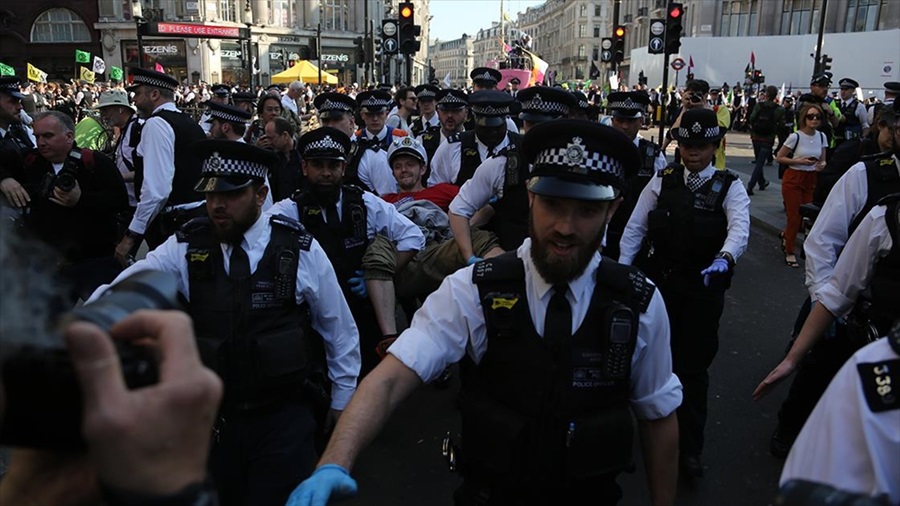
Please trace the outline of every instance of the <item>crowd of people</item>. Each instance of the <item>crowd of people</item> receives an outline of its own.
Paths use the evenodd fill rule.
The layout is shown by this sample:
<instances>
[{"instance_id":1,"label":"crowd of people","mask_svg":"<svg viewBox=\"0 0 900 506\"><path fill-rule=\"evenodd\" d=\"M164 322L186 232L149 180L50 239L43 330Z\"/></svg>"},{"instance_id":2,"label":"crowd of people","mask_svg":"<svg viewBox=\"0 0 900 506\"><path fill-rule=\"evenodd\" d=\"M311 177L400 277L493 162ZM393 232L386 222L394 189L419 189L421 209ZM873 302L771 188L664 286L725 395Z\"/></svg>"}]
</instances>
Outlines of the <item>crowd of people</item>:
<instances>
[{"instance_id":1,"label":"crowd of people","mask_svg":"<svg viewBox=\"0 0 900 506\"><path fill-rule=\"evenodd\" d=\"M59 289L48 305L56 316L83 302L89 307L143 270L169 273L190 319L163 312L139 312L112 326L109 336L158 349L159 384L129 392L122 382L107 333L86 323L72 324L65 333L84 399L84 430L90 466L74 498L103 496L110 504L317 505L358 492L351 472L356 458L401 401L422 383L444 384L458 370L465 458L454 500L459 505L559 503L591 498L614 505L623 497L615 478L633 465L632 442L641 440L652 503L673 505L677 480L701 481L710 369L716 355L726 294L750 238L750 196L769 185L761 169L769 156L784 167L782 190L789 221L781 237L787 266L795 266L801 207L822 191L821 211L806 241L808 298L788 355L753 393L757 399L797 371L772 440L772 454L788 458L782 481L800 478L900 501L900 404L888 386L900 359L900 104L891 101L900 84L885 83L887 103L870 111L853 98L857 82L842 78L840 102L828 95L832 74L817 73L795 103L769 86L747 116L757 169L747 184L726 167L725 136L737 119L718 90L699 78L685 83L665 137L655 144L640 134L656 117L653 95L642 89L604 92L502 82L499 70L475 68L470 91L429 84L316 90L299 82L247 91L226 84L186 86L164 73L134 67L129 85L84 92L73 114L57 109L58 100L30 113L24 104L43 102L46 90L0 76L0 186L8 235L26 237L56 251ZM65 487L36 487L36 456L20 452L0 484L2 501L59 504ZM97 115L113 141L106 153L75 142L76 120ZM858 376L842 365L849 360L861 368ZM811 457L821 447L833 447L835 453ZM848 409L840 397L858 396ZM202 103L202 115L184 112ZM852 459L853 472L838 472Z\"/></svg>"}]
</instances>

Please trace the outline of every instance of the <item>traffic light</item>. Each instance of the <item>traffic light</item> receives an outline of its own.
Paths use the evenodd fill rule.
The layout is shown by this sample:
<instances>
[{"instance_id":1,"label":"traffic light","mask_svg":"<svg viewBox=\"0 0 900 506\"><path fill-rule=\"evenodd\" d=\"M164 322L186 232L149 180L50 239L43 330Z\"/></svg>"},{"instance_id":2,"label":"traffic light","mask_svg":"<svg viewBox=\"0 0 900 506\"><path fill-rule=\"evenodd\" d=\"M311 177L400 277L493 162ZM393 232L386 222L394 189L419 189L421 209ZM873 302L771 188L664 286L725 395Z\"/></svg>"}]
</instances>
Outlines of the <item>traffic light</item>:
<instances>
[{"instance_id":1,"label":"traffic light","mask_svg":"<svg viewBox=\"0 0 900 506\"><path fill-rule=\"evenodd\" d=\"M366 61L365 41L364 37L357 37L354 41L356 48L356 61L361 64Z\"/></svg>"},{"instance_id":2,"label":"traffic light","mask_svg":"<svg viewBox=\"0 0 900 506\"><path fill-rule=\"evenodd\" d=\"M688 72L686 76L686 80L689 81L695 80L694 79L694 73L692 72Z\"/></svg>"},{"instance_id":3,"label":"traffic light","mask_svg":"<svg viewBox=\"0 0 900 506\"><path fill-rule=\"evenodd\" d=\"M620 25L615 27L614 32L614 42L613 61L617 63L621 63L624 61L625 49L625 37L626 31L625 27Z\"/></svg>"},{"instance_id":4,"label":"traffic light","mask_svg":"<svg viewBox=\"0 0 900 506\"><path fill-rule=\"evenodd\" d=\"M372 49L373 61L380 61L382 50L382 41L380 37L373 36L372 41Z\"/></svg>"},{"instance_id":5,"label":"traffic light","mask_svg":"<svg viewBox=\"0 0 900 506\"><path fill-rule=\"evenodd\" d=\"M823 54L821 58L821 66L820 71L822 72L831 71L831 65L834 59L826 54Z\"/></svg>"},{"instance_id":6,"label":"traffic light","mask_svg":"<svg viewBox=\"0 0 900 506\"><path fill-rule=\"evenodd\" d=\"M685 9L682 3L669 3L667 10L666 32L665 43L665 54L678 54L681 44L681 38L683 30L683 21Z\"/></svg>"},{"instance_id":7,"label":"traffic light","mask_svg":"<svg viewBox=\"0 0 900 506\"><path fill-rule=\"evenodd\" d=\"M421 43L415 39L421 32L421 27L415 24L414 5L412 2L401 2L399 5L399 41L400 53L407 54L413 54L420 51Z\"/></svg>"}]
</instances>

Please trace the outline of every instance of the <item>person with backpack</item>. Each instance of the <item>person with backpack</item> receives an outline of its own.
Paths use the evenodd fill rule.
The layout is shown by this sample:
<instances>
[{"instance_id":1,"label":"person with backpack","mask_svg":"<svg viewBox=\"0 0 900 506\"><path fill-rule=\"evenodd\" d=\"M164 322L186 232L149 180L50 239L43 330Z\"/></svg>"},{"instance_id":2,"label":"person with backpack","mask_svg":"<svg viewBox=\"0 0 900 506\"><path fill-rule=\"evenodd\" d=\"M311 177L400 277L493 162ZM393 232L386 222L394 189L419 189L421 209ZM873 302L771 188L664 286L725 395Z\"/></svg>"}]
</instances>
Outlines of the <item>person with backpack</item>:
<instances>
[{"instance_id":1,"label":"person with backpack","mask_svg":"<svg viewBox=\"0 0 900 506\"><path fill-rule=\"evenodd\" d=\"M748 185L747 191L748 195L754 195L753 190L757 183L760 190L765 190L769 184L764 175L764 165L773 148L778 127L783 123L784 113L784 108L776 102L778 90L775 86L768 86L765 91L766 100L757 102L749 118L751 138L755 159L755 167Z\"/></svg>"}]
</instances>

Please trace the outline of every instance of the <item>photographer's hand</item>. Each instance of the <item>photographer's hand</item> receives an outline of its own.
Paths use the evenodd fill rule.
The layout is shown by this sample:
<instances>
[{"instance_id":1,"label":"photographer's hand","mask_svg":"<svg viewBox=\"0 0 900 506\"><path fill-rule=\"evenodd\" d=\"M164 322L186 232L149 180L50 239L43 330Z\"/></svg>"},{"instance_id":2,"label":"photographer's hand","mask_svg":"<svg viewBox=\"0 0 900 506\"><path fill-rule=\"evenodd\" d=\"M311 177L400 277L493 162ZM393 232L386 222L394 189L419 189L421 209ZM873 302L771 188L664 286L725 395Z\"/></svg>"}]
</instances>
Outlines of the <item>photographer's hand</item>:
<instances>
[{"instance_id":1,"label":"photographer's hand","mask_svg":"<svg viewBox=\"0 0 900 506\"><path fill-rule=\"evenodd\" d=\"M82 192L79 184L76 182L75 186L70 191L64 191L57 187L54 187L52 196L48 199L52 202L65 207L75 207L81 198Z\"/></svg>"},{"instance_id":2,"label":"photographer's hand","mask_svg":"<svg viewBox=\"0 0 900 506\"><path fill-rule=\"evenodd\" d=\"M75 322L66 330L66 338L84 398L84 435L100 481L107 487L129 492L160 495L174 494L189 485L204 480L212 425L222 393L222 381L200 362L190 318L179 311L138 311L114 326L110 333L116 339L132 341L155 348L158 352L159 384L129 391L123 380L120 363L113 343L101 329L90 323Z\"/></svg>"}]
</instances>

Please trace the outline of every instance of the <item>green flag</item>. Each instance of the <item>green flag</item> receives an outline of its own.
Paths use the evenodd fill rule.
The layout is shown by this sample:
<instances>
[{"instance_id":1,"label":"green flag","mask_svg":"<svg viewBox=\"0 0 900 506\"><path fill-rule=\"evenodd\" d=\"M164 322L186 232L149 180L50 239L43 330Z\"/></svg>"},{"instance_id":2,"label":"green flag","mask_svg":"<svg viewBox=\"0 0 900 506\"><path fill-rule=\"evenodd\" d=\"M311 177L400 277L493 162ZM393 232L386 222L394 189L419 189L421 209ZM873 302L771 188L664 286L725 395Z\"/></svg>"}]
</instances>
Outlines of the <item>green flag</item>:
<instances>
[{"instance_id":1,"label":"green flag","mask_svg":"<svg viewBox=\"0 0 900 506\"><path fill-rule=\"evenodd\" d=\"M14 76L15 74L14 68L5 64L1 63L0 64L0 76Z\"/></svg>"},{"instance_id":2,"label":"green flag","mask_svg":"<svg viewBox=\"0 0 900 506\"><path fill-rule=\"evenodd\" d=\"M119 81L123 80L123 69L115 66L111 66L109 76L111 80Z\"/></svg>"},{"instance_id":3,"label":"green flag","mask_svg":"<svg viewBox=\"0 0 900 506\"><path fill-rule=\"evenodd\" d=\"M78 63L91 63L91 57L90 53L76 49L75 52L75 61Z\"/></svg>"}]
</instances>

